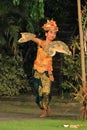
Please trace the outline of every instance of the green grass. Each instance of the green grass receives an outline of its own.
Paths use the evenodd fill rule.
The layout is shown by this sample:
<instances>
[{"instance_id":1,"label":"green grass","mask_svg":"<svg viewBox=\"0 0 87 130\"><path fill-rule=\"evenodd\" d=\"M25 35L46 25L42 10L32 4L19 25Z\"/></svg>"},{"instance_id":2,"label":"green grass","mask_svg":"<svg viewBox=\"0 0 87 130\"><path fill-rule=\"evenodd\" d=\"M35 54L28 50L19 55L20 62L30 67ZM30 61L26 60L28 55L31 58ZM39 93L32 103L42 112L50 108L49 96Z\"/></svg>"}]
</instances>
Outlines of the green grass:
<instances>
[{"instance_id":1,"label":"green grass","mask_svg":"<svg viewBox=\"0 0 87 130\"><path fill-rule=\"evenodd\" d=\"M80 127L76 129L83 130L87 130L87 121L70 120L58 120L44 119L38 120L32 119L30 120L26 120L22 121L24 120L20 121L22 120L17 121L13 120L15 121L0 121L0 130L72 130L77 128L72 128L68 127L66 128L65 129L64 124L75 125L80 125Z\"/></svg>"}]
</instances>

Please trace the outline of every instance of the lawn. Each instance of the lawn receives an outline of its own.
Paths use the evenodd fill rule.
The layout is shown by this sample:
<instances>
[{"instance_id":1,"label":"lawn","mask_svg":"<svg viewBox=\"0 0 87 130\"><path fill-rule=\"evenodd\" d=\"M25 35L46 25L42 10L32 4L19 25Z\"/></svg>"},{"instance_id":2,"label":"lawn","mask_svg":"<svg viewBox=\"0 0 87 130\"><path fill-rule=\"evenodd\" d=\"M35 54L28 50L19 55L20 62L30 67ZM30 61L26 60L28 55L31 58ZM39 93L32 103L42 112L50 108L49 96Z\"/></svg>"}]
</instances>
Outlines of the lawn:
<instances>
[{"instance_id":1,"label":"lawn","mask_svg":"<svg viewBox=\"0 0 87 130\"><path fill-rule=\"evenodd\" d=\"M87 121L73 120L57 120L53 119L55 120L47 119L43 119L37 120L39 119L35 120L37 119L33 119L29 120L24 120L14 121L16 120L10 121L0 121L0 130L69 130L76 129L83 130L87 130ZM66 126L65 124L70 125L67 127L63 127Z\"/></svg>"}]
</instances>

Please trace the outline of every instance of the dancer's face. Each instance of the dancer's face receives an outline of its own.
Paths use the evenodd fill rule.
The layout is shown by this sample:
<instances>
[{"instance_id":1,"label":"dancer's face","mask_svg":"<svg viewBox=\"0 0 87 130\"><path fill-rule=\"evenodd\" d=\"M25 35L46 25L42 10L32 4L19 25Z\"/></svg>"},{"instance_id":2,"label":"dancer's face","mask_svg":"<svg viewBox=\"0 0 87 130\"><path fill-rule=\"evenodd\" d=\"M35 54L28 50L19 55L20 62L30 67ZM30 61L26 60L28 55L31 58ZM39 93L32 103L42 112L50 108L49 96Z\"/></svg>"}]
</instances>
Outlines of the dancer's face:
<instances>
[{"instance_id":1,"label":"dancer's face","mask_svg":"<svg viewBox=\"0 0 87 130\"><path fill-rule=\"evenodd\" d=\"M56 37L56 34L57 32L53 30L49 30L48 32L46 32L45 36L46 34L46 39L51 40L49 41L53 41Z\"/></svg>"}]
</instances>

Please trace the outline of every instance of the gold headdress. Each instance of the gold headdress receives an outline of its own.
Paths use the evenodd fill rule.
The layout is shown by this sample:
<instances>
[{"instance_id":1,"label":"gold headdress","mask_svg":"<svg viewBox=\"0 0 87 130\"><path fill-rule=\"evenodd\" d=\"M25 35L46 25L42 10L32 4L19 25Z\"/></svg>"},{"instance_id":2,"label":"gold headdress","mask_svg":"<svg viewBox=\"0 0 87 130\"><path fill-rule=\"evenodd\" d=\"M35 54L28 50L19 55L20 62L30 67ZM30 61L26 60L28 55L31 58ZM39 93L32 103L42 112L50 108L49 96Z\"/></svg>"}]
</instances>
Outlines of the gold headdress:
<instances>
[{"instance_id":1,"label":"gold headdress","mask_svg":"<svg viewBox=\"0 0 87 130\"><path fill-rule=\"evenodd\" d=\"M56 23L53 19L51 20L47 20L47 24L46 22L42 27L45 31L54 30L54 31L58 31L58 28Z\"/></svg>"}]
</instances>

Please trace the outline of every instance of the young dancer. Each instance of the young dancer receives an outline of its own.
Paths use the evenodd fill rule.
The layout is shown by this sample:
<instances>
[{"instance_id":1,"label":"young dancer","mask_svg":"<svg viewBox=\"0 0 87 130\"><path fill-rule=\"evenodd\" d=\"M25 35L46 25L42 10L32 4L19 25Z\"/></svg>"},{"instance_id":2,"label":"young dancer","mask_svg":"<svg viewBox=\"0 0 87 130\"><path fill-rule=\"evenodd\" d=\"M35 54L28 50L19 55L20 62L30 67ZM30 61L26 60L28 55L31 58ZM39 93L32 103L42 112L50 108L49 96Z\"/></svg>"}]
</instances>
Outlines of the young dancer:
<instances>
[{"instance_id":1,"label":"young dancer","mask_svg":"<svg viewBox=\"0 0 87 130\"><path fill-rule=\"evenodd\" d=\"M29 33L23 32L25 33L21 33L22 36L18 41L20 44L24 42L30 41L31 40L37 44L38 46L36 59L35 59L33 68L34 70L34 84L36 88L36 102L39 106L42 111L40 117L44 117L48 115L51 111L49 107L50 100L51 95L50 94L51 82L54 81L53 72L52 60L52 56L56 55L55 54L56 49L60 50L60 53L62 48L59 46L61 43L57 46L56 47L55 41L52 45L53 40L56 38L56 34L58 30L58 27L55 21L53 19L51 20L47 20L47 21L42 27L45 32L45 40L37 38L35 34ZM66 53L69 50L66 47L65 48L64 52Z\"/></svg>"}]
</instances>

